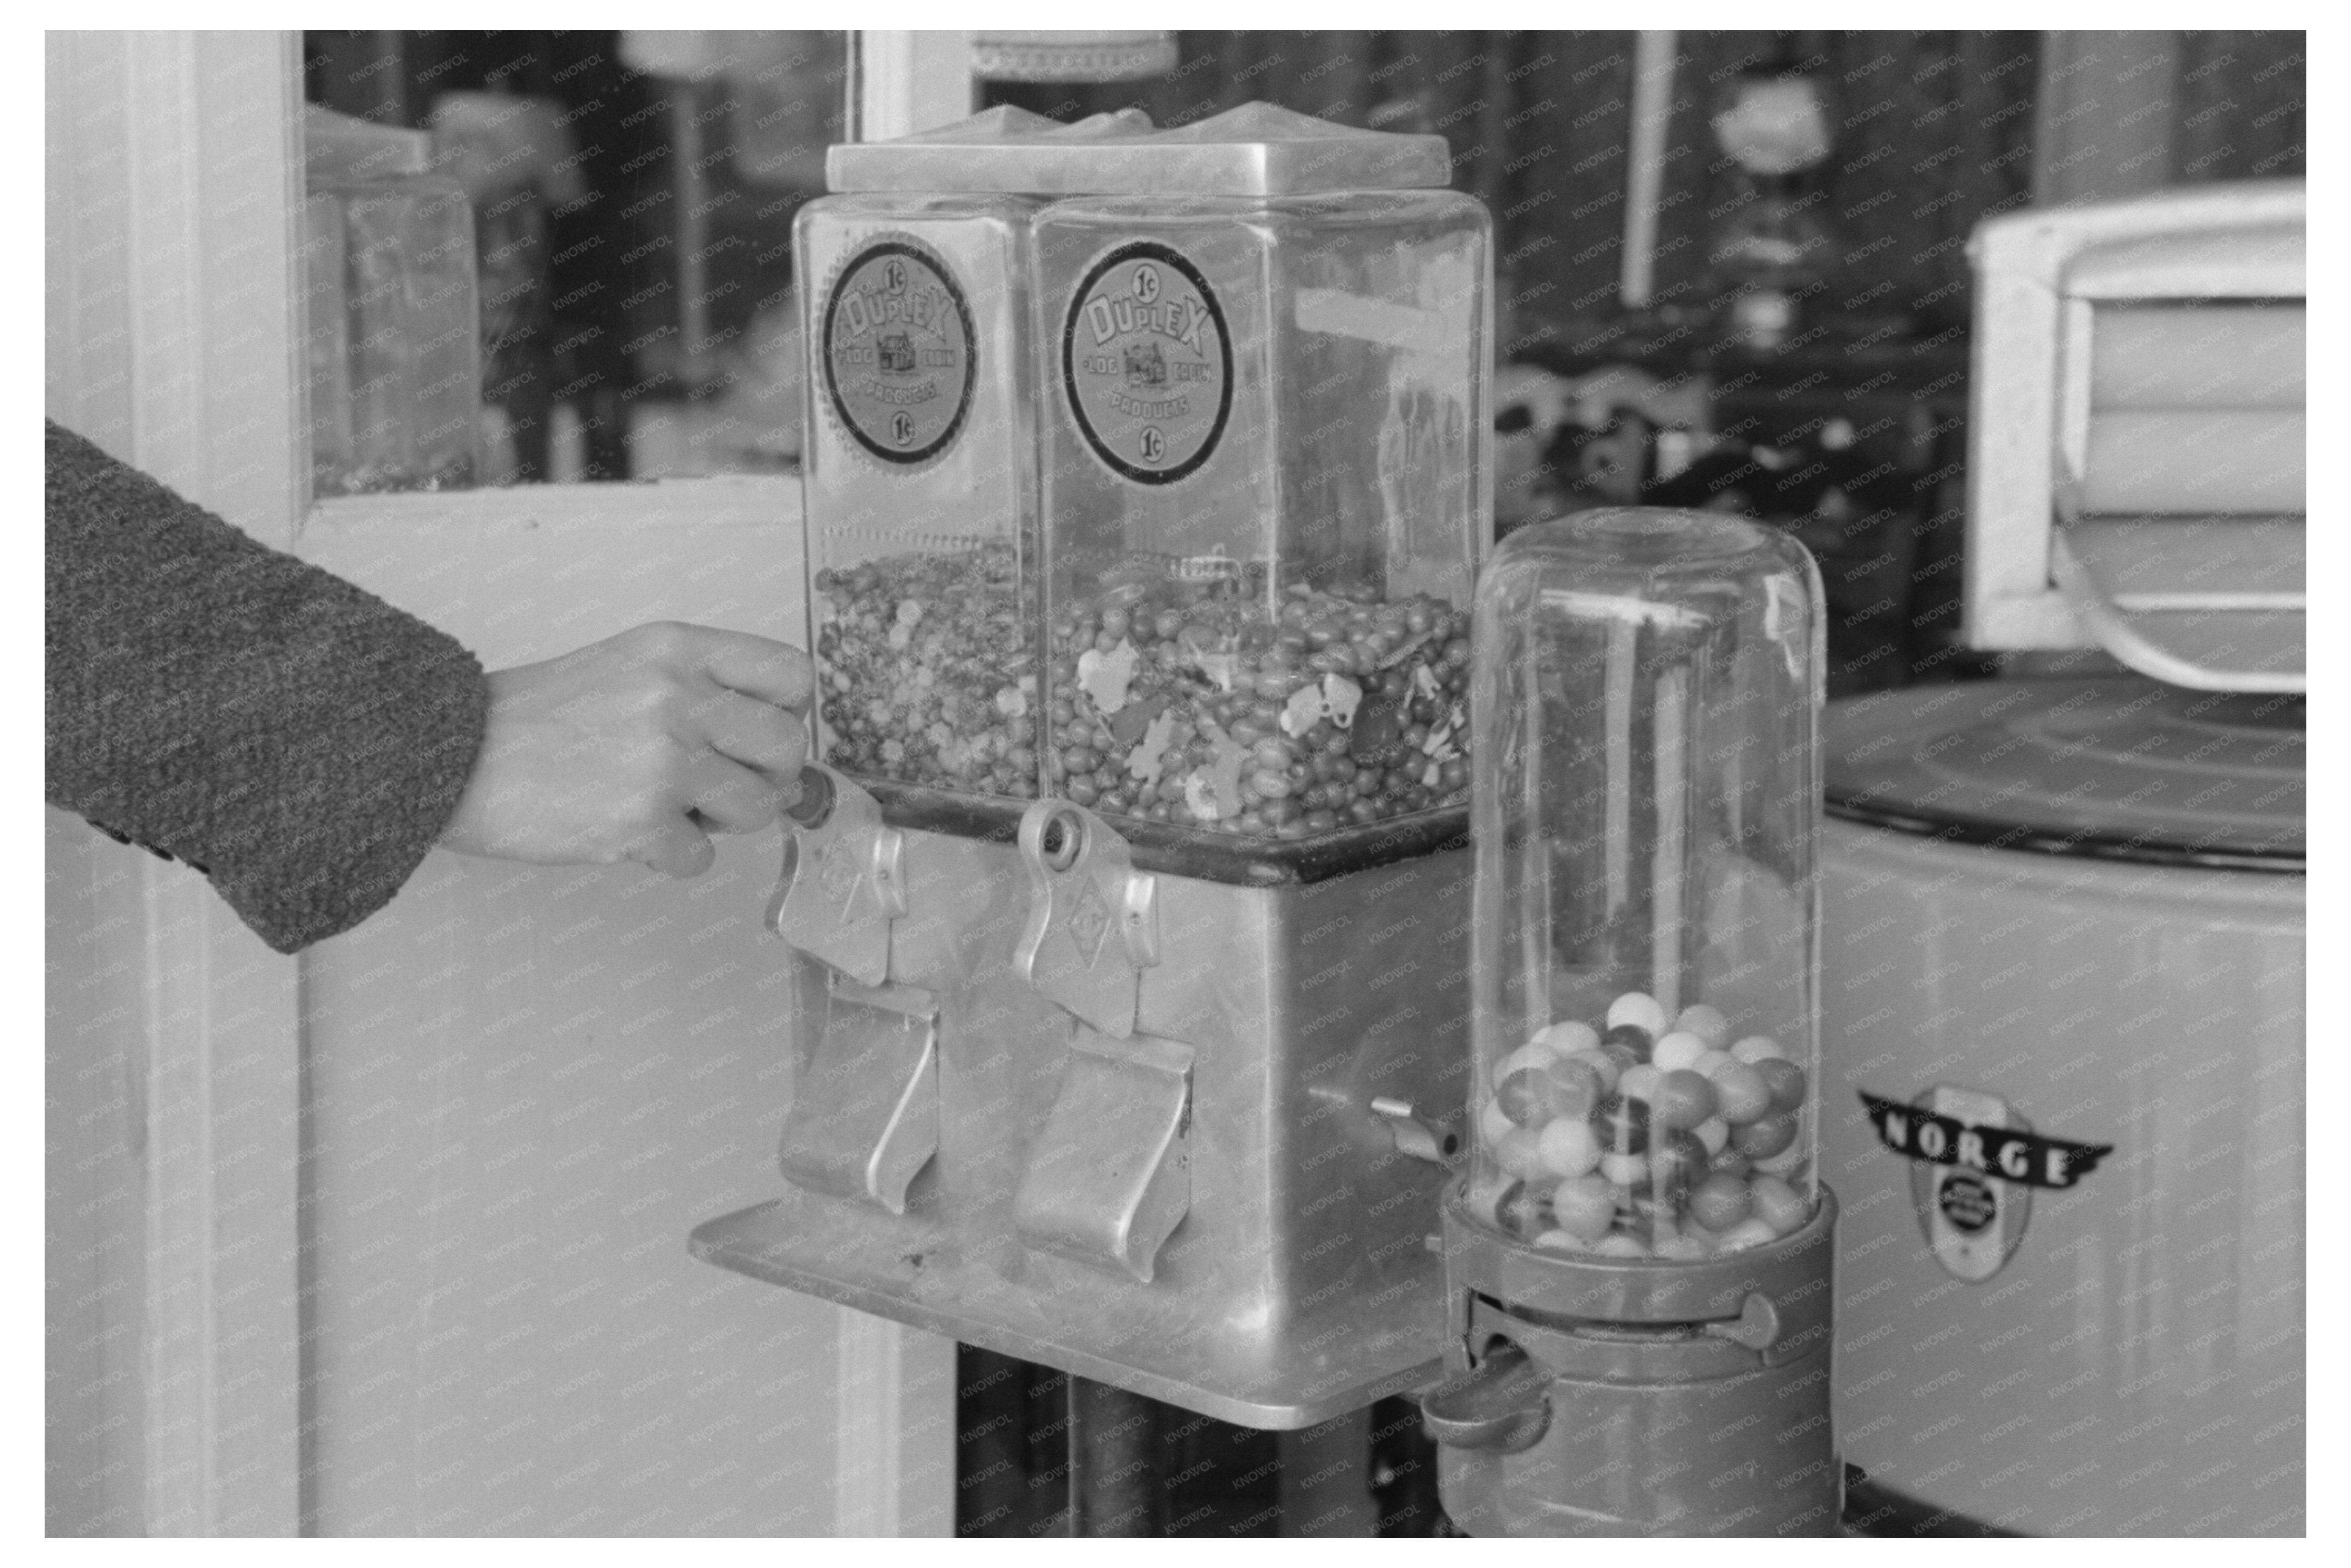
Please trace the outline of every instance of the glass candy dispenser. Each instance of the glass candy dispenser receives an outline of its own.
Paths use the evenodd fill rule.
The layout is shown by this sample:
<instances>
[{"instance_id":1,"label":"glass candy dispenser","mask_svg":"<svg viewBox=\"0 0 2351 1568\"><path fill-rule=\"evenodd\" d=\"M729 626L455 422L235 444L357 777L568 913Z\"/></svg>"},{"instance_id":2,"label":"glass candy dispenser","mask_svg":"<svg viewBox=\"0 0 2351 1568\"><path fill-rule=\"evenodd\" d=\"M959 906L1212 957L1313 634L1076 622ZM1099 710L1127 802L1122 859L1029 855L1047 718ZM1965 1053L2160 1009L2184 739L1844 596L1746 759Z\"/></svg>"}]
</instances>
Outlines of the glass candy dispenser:
<instances>
[{"instance_id":1,"label":"glass candy dispenser","mask_svg":"<svg viewBox=\"0 0 2351 1568\"><path fill-rule=\"evenodd\" d=\"M1372 189L1393 137L1332 135L1334 127L1256 104L1160 137L1173 176L1146 194L1062 201L1040 214L1034 235L1040 295L1056 314L1040 324L1040 379L1054 388L1042 458L1050 619L1047 651L1046 768L1052 792L1128 823L1165 823L1180 832L1315 841L1468 798L1468 598L1490 500L1482 493L1488 217L1475 200L1440 189ZM1322 147L1301 194L1249 195L1182 156L1194 143L1232 138Z\"/></svg>"},{"instance_id":2,"label":"glass candy dispenser","mask_svg":"<svg viewBox=\"0 0 2351 1568\"><path fill-rule=\"evenodd\" d=\"M1479 591L1474 692L1471 1156L1444 1215L1456 1379L1427 1399L1450 1512L1477 1533L1777 1533L1833 1528L1842 1488L1826 1417L1833 1203L1815 1171L1818 967L1815 866L1823 634L1817 570L1789 536L1724 514L1631 509L1592 512L1516 533L1498 549Z\"/></svg>"},{"instance_id":3,"label":"glass candy dispenser","mask_svg":"<svg viewBox=\"0 0 2351 1568\"><path fill-rule=\"evenodd\" d=\"M695 1245L722 1265L1221 1418L1276 1428L1311 1425L1438 1376L1444 1278L1428 1234L1460 1143L1467 995L1469 601L1489 525L1489 218L1456 192L1443 139L1367 132L1252 104L1171 131L1128 113L1064 126L1008 108L903 140L832 148L825 195L798 220L811 404L805 495L823 757L790 837L770 924L790 950L793 1061L776 1201L708 1222Z\"/></svg>"},{"instance_id":4,"label":"glass candy dispenser","mask_svg":"<svg viewBox=\"0 0 2351 1568\"><path fill-rule=\"evenodd\" d=\"M795 223L801 303L811 371L804 474L813 635L822 679L823 758L831 766L862 779L1013 798L1033 798L1038 789L1035 403L1030 381L1026 238L1035 200L960 182L917 140L890 145L903 156L804 206ZM997 116L1008 129L1033 132L1052 123L1009 110Z\"/></svg>"},{"instance_id":5,"label":"glass candy dispenser","mask_svg":"<svg viewBox=\"0 0 2351 1568\"><path fill-rule=\"evenodd\" d=\"M1357 131L1252 104L1176 131L1156 131L1133 111L1064 126L1009 109L902 141L835 150L835 191L799 218L808 330L817 373L807 491L828 763L860 779L1017 800L1048 792L1167 841L1212 833L1294 841L1467 801L1468 601L1489 504L1483 489L1489 221L1478 202L1449 191L1442 141Z\"/></svg>"}]
</instances>

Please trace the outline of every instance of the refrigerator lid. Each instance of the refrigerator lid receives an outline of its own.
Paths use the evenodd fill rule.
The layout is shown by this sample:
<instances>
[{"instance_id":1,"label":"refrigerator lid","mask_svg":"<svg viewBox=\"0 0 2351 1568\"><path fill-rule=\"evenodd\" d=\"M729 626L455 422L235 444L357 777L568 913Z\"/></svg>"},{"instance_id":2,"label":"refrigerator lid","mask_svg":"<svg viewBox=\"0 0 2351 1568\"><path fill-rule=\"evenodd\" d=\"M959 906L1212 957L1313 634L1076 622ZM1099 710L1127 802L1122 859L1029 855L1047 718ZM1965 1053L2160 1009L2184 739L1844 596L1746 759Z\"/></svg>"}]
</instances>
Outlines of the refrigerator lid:
<instances>
[{"instance_id":1,"label":"refrigerator lid","mask_svg":"<svg viewBox=\"0 0 2351 1568\"><path fill-rule=\"evenodd\" d=\"M835 144L827 154L828 187L832 192L986 193L1045 195L1296 196L1349 191L1438 188L1451 182L1450 154L1445 137L1362 131L1258 101L1176 128L1155 129L1141 110L1126 110L1066 124L1007 105L956 123L889 141Z\"/></svg>"},{"instance_id":2,"label":"refrigerator lid","mask_svg":"<svg viewBox=\"0 0 2351 1568\"><path fill-rule=\"evenodd\" d=\"M1952 840L2025 852L2215 868L2302 873L2305 856L2304 699L2298 695L2199 692L2119 676L2089 680L2013 680L1912 687L1832 703L1826 723L1826 800L1831 815Z\"/></svg>"}]
</instances>

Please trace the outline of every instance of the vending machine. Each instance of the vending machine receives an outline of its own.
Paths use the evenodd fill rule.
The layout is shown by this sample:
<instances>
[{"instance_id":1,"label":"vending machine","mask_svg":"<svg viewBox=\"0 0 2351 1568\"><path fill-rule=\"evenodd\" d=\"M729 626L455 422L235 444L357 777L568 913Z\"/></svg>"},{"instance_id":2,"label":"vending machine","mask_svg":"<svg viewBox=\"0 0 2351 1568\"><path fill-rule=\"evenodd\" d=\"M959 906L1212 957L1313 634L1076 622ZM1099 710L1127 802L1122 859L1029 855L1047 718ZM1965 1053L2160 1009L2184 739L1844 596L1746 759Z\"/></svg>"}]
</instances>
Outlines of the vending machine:
<instances>
[{"instance_id":1,"label":"vending machine","mask_svg":"<svg viewBox=\"0 0 2351 1568\"><path fill-rule=\"evenodd\" d=\"M1446 1305L1434 1217L1465 1137L1471 595L1490 529L1490 225L1481 204L1452 191L1443 139L1364 132L1254 104L1169 131L1128 113L1066 126L1008 109L896 141L839 147L796 232L810 387L805 482L811 637L820 690L818 753L772 910L796 1027L777 1200L704 1225L694 1246L718 1265L1214 1416L1269 1429L1304 1427L1437 1377Z\"/></svg>"},{"instance_id":2,"label":"vending machine","mask_svg":"<svg viewBox=\"0 0 2351 1568\"><path fill-rule=\"evenodd\" d=\"M1837 1203L1819 1173L1819 727L1824 646L1819 574L1802 546L1782 531L1724 514L1637 508L1594 511L1520 530L1499 545L1479 584L1472 644L1471 1159L1443 1206L1449 1380L1424 1398L1447 1513L1472 1534L1790 1535L1838 1531L1843 1478L1829 1414Z\"/></svg>"}]
</instances>

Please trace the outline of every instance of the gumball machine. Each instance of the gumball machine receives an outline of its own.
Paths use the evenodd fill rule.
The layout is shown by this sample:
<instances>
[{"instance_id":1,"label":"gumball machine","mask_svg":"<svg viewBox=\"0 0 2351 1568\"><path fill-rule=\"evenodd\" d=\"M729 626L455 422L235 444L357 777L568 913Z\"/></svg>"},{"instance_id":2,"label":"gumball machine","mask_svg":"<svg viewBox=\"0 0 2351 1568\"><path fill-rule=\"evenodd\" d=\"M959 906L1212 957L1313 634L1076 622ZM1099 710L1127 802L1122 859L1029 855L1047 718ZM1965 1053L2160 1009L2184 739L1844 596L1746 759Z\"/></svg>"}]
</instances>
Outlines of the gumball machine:
<instances>
[{"instance_id":1,"label":"gumball machine","mask_svg":"<svg viewBox=\"0 0 2351 1568\"><path fill-rule=\"evenodd\" d=\"M1782 533L1722 514L1635 508L1587 512L1517 532L1499 546L1478 588L1473 636L1470 1155L1442 1207L1450 1378L1423 1399L1448 1513L1473 1534L1832 1534L1843 1485L1829 1418L1834 1198L1815 1170L1818 952L1815 856L1823 642L1819 575L1802 546Z\"/></svg>"}]
</instances>

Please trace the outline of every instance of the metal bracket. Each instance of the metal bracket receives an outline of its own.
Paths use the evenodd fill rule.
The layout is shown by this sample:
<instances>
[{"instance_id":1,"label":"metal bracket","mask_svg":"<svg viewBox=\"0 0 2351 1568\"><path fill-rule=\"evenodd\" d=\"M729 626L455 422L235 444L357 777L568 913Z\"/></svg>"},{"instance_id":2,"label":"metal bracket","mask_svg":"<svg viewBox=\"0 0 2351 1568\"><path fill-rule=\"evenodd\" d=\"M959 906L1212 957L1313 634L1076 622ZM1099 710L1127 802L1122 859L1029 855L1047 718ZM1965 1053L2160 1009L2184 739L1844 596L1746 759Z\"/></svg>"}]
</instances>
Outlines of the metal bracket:
<instances>
[{"instance_id":1,"label":"metal bracket","mask_svg":"<svg viewBox=\"0 0 2351 1568\"><path fill-rule=\"evenodd\" d=\"M1135 1028L1141 971L1158 963L1155 876L1134 873L1127 842L1101 818L1066 800L1047 799L1033 803L1023 814L1017 841L1033 883L1028 923L1015 955L1016 972L1050 999L1107 1035L1124 1040Z\"/></svg>"},{"instance_id":2,"label":"metal bracket","mask_svg":"<svg viewBox=\"0 0 2351 1568\"><path fill-rule=\"evenodd\" d=\"M937 1007L931 992L912 987L867 988L831 974L824 1025L801 1064L782 1130L778 1159L784 1177L809 1192L870 1202L897 1215L905 1213L907 1187L937 1150L940 1119L937 1078Z\"/></svg>"},{"instance_id":3,"label":"metal bracket","mask_svg":"<svg viewBox=\"0 0 2351 1568\"><path fill-rule=\"evenodd\" d=\"M903 834L884 824L878 801L847 778L820 764L808 764L801 772L802 800L790 812L795 825L786 842L781 878L768 913L768 927L784 941L865 987L881 987L887 978L892 923L906 911L902 869Z\"/></svg>"},{"instance_id":4,"label":"metal bracket","mask_svg":"<svg viewBox=\"0 0 2351 1568\"><path fill-rule=\"evenodd\" d=\"M1159 1249L1188 1211L1191 1200L1190 1130L1192 1048L1148 1034L1116 1040L1078 1022L1053 1107L1031 1149L1013 1203L1016 1231L1029 1247L1097 1266L1115 1268L1145 1283L1153 1281Z\"/></svg>"}]
</instances>

